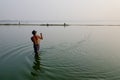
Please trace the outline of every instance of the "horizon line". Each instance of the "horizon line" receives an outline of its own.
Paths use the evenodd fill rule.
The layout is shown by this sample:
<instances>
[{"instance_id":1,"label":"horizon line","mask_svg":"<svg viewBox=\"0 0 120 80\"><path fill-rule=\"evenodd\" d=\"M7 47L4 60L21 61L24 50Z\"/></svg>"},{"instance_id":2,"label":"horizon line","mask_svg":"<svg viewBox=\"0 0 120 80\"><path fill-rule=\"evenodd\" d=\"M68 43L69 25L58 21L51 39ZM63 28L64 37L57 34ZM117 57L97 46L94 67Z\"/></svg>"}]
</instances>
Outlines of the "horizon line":
<instances>
[{"instance_id":1,"label":"horizon line","mask_svg":"<svg viewBox=\"0 0 120 80\"><path fill-rule=\"evenodd\" d=\"M0 25L5 25L6 26L13 25L14 27L14 25L27 26L120 26L120 24L75 24L77 23L72 24L74 23L70 24L64 23L58 24L56 23L52 24L48 23L44 24L35 24L25 23L27 24L22 23L18 22L20 23L14 23L16 24L10 23L5 23L1 24L0 22Z\"/></svg>"}]
</instances>

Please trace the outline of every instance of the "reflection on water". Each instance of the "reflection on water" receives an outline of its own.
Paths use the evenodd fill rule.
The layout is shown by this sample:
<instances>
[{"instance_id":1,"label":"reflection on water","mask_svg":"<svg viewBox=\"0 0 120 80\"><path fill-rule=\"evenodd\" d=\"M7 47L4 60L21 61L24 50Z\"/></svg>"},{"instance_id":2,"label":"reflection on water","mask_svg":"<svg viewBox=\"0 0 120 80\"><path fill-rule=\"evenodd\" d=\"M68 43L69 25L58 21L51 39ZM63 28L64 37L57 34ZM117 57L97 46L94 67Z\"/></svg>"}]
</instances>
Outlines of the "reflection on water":
<instances>
[{"instance_id":1,"label":"reflection on water","mask_svg":"<svg viewBox=\"0 0 120 80\"><path fill-rule=\"evenodd\" d=\"M31 75L35 77L39 76L39 73L41 68L40 59L40 55L39 54L35 54L34 56L34 60L33 64L35 64L31 67L35 70L31 72Z\"/></svg>"}]
</instances>

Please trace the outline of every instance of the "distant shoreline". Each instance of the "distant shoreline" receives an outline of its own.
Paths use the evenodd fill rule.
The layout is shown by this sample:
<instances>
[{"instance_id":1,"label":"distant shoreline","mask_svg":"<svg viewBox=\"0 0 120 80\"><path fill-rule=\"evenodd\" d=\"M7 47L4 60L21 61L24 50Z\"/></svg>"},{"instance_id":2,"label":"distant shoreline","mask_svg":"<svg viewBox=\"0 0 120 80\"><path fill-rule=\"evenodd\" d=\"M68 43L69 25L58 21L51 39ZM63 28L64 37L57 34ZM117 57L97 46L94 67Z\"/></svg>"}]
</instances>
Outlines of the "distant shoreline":
<instances>
[{"instance_id":1,"label":"distant shoreline","mask_svg":"<svg viewBox=\"0 0 120 80\"><path fill-rule=\"evenodd\" d=\"M67 23L61 24L22 24L18 23L20 24L0 24L1 27L1 25L8 26L120 26L120 25L108 24L65 24Z\"/></svg>"}]
</instances>

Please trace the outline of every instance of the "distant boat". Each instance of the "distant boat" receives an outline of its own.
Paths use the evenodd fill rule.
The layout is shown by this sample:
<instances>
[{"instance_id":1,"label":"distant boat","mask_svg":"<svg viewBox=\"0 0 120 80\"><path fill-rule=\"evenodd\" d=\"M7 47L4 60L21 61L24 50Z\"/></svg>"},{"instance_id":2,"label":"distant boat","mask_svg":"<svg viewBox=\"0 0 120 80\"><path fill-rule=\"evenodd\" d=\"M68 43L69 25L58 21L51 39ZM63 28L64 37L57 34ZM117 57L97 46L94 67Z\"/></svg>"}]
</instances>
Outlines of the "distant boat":
<instances>
[{"instance_id":1,"label":"distant boat","mask_svg":"<svg viewBox=\"0 0 120 80\"><path fill-rule=\"evenodd\" d=\"M19 20L19 24L20 26L20 22Z\"/></svg>"}]
</instances>

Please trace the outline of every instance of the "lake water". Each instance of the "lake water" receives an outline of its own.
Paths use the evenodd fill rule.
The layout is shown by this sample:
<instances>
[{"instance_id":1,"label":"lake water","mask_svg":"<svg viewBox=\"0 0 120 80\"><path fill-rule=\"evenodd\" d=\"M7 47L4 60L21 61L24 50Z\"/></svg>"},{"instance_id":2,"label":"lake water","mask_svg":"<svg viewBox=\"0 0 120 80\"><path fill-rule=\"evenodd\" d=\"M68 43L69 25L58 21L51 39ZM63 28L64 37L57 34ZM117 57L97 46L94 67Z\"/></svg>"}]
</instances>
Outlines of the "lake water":
<instances>
[{"instance_id":1,"label":"lake water","mask_svg":"<svg viewBox=\"0 0 120 80\"><path fill-rule=\"evenodd\" d=\"M33 26L35 27L29 26L0 26L0 80L120 80L120 27L118 26L70 26L66 27L60 26L53 26L49 27L43 26ZM32 43L30 39L31 35L32 37L31 31L33 30L37 30L38 34L42 32L44 38L42 42L41 40L41 47L39 56L35 56L34 53Z\"/></svg>"}]
</instances>

